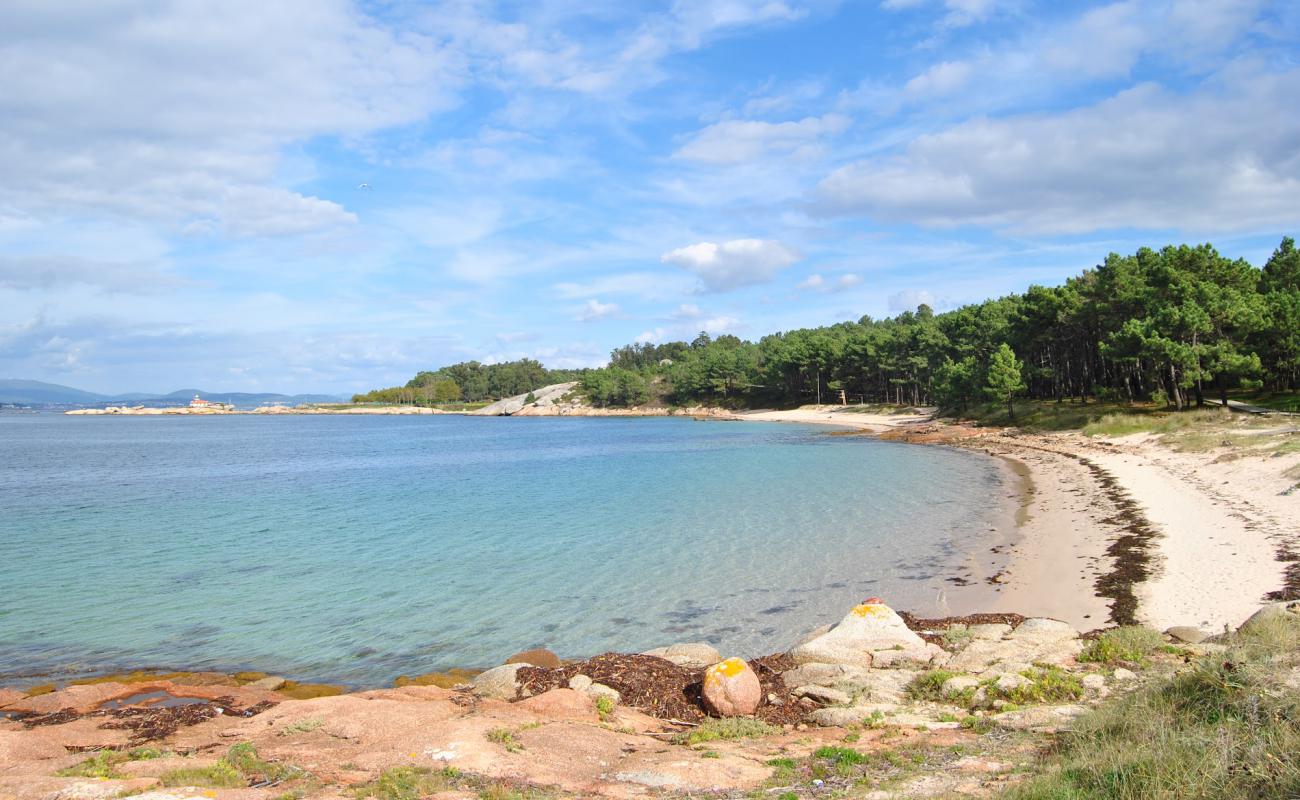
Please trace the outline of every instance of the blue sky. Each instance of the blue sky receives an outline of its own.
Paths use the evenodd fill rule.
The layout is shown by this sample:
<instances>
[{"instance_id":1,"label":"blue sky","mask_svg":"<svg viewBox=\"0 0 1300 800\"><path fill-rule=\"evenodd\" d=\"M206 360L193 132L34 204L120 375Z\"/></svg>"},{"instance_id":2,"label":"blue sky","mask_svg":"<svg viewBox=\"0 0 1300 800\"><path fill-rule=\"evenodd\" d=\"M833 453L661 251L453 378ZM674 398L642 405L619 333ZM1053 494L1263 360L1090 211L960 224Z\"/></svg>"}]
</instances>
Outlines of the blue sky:
<instances>
[{"instance_id":1,"label":"blue sky","mask_svg":"<svg viewBox=\"0 0 1300 800\"><path fill-rule=\"evenodd\" d=\"M216 390L348 392L404 382L415 371L457 361L533 357L555 367L600 365L620 343L688 338L701 329L756 339L767 332L896 313L924 301L940 309L1066 278L1116 252L1180 241L1213 241L1225 253L1262 263L1282 235L1300 230L1300 14L1296 3L1206 0L1053 3L1028 0L698 0L691 2L436 2L315 0L198 2L7 0L0 7L0 374L109 392L200 387Z\"/></svg>"}]
</instances>

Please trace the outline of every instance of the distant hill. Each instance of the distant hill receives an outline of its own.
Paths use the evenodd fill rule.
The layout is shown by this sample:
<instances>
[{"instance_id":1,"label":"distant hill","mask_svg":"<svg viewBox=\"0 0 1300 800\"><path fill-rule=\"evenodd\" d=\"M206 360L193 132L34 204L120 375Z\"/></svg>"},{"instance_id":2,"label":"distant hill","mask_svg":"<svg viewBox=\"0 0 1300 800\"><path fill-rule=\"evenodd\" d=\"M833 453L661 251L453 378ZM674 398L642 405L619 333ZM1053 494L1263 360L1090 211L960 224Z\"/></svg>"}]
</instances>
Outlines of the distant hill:
<instances>
[{"instance_id":1,"label":"distant hill","mask_svg":"<svg viewBox=\"0 0 1300 800\"><path fill-rule=\"evenodd\" d=\"M34 406L100 406L126 403L165 406L185 405L197 394L207 400L231 404L239 408L249 408L275 403L294 405L305 403L328 403L345 402L346 398L332 395L318 394L287 395L274 393L212 392L195 389L184 389L165 394L133 392L115 395L105 395L56 384L20 379L0 379L0 404L10 404Z\"/></svg>"},{"instance_id":2,"label":"distant hill","mask_svg":"<svg viewBox=\"0 0 1300 800\"><path fill-rule=\"evenodd\" d=\"M31 405L66 404L92 404L108 401L107 396L80 390L65 386L37 381L13 379L0 379L0 403Z\"/></svg>"}]
</instances>

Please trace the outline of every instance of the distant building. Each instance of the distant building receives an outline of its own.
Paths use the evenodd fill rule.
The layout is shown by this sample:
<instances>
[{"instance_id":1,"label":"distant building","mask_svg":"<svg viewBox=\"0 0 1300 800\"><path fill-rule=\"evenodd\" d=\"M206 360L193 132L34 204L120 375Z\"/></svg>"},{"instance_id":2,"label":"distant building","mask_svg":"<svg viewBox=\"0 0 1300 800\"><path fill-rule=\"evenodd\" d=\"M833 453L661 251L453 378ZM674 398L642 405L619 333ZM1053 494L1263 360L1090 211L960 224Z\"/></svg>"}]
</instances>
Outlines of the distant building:
<instances>
[{"instance_id":1,"label":"distant building","mask_svg":"<svg viewBox=\"0 0 1300 800\"><path fill-rule=\"evenodd\" d=\"M189 404L189 408L195 410L226 411L233 410L234 406L230 404L206 400L196 394Z\"/></svg>"}]
</instances>

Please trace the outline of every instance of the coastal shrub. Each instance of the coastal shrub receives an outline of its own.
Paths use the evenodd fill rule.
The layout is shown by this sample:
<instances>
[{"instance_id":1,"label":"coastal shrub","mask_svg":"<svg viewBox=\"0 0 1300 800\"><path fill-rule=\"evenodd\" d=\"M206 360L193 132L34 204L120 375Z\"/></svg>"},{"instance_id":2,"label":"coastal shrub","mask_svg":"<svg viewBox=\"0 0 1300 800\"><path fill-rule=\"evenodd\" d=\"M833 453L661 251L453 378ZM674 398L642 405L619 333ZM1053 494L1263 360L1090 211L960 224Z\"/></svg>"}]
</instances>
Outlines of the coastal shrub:
<instances>
[{"instance_id":1,"label":"coastal shrub","mask_svg":"<svg viewBox=\"0 0 1300 800\"><path fill-rule=\"evenodd\" d=\"M502 745L507 751L512 753L520 751L524 749L523 745L518 741L513 731L506 728L494 728L487 731L485 735L489 741Z\"/></svg>"},{"instance_id":2,"label":"coastal shrub","mask_svg":"<svg viewBox=\"0 0 1300 800\"><path fill-rule=\"evenodd\" d=\"M866 763L867 755L852 749L833 746L823 746L813 752L814 758L830 761L835 763L856 764Z\"/></svg>"},{"instance_id":3,"label":"coastal shrub","mask_svg":"<svg viewBox=\"0 0 1300 800\"><path fill-rule=\"evenodd\" d=\"M125 777L116 770L118 765L127 760L125 753L113 750L103 750L96 753L91 757L73 766L57 771L56 775L62 777L79 777L111 779Z\"/></svg>"},{"instance_id":4,"label":"coastal shrub","mask_svg":"<svg viewBox=\"0 0 1300 800\"><path fill-rule=\"evenodd\" d=\"M602 720L606 719L613 711L616 704L612 697L605 695L599 695L595 701L595 707L599 716Z\"/></svg>"},{"instance_id":5,"label":"coastal shrub","mask_svg":"<svg viewBox=\"0 0 1300 800\"><path fill-rule=\"evenodd\" d=\"M1111 664L1130 663L1145 664L1149 655L1162 647L1164 641L1161 635L1152 629L1141 626L1125 626L1105 632L1087 645L1077 658L1078 662L1087 662Z\"/></svg>"},{"instance_id":6,"label":"coastal shrub","mask_svg":"<svg viewBox=\"0 0 1300 800\"><path fill-rule=\"evenodd\" d=\"M217 788L236 788L248 786L248 782L230 762L223 758L211 765L202 767L186 767L169 770L158 777L164 787L178 787L187 786Z\"/></svg>"},{"instance_id":7,"label":"coastal shrub","mask_svg":"<svg viewBox=\"0 0 1300 800\"><path fill-rule=\"evenodd\" d=\"M675 735L672 740L676 744L694 745L715 740L734 740L748 738L759 738L780 732L779 728L755 719L737 717L722 719L708 719L695 728Z\"/></svg>"},{"instance_id":8,"label":"coastal shrub","mask_svg":"<svg viewBox=\"0 0 1300 800\"><path fill-rule=\"evenodd\" d=\"M233 767L250 783L277 782L291 779L304 774L302 769L261 759L254 745L247 742L232 745L224 759Z\"/></svg>"},{"instance_id":9,"label":"coastal shrub","mask_svg":"<svg viewBox=\"0 0 1300 800\"><path fill-rule=\"evenodd\" d=\"M63 777L86 777L112 779L126 777L118 772L117 767L124 762L131 761L149 760L163 757L166 753L159 749L142 747L126 751L108 749L99 751L89 758L71 767L58 771L57 775Z\"/></svg>"},{"instance_id":10,"label":"coastal shrub","mask_svg":"<svg viewBox=\"0 0 1300 800\"><path fill-rule=\"evenodd\" d=\"M999 690L994 682L987 687L987 693L990 699L999 699L1009 703L1024 705L1067 702L1081 698L1084 694L1084 689L1080 678L1058 667L1052 666L1041 666L1020 673L1030 680L1029 684L1007 690Z\"/></svg>"},{"instance_id":11,"label":"coastal shrub","mask_svg":"<svg viewBox=\"0 0 1300 800\"><path fill-rule=\"evenodd\" d=\"M921 701L942 701L944 697L942 689L945 683L950 679L961 675L959 673L941 669L937 669L923 673L911 681L905 689L909 699Z\"/></svg>"},{"instance_id":12,"label":"coastal shrub","mask_svg":"<svg viewBox=\"0 0 1300 800\"><path fill-rule=\"evenodd\" d=\"M385 770L373 781L351 790L354 797L361 798L373 798L377 800L419 800L424 797L453 788L459 772L451 768L436 770L422 767L404 766Z\"/></svg>"},{"instance_id":13,"label":"coastal shrub","mask_svg":"<svg viewBox=\"0 0 1300 800\"><path fill-rule=\"evenodd\" d=\"M1185 670L1113 698L1078 720L1073 731L1062 734L1055 751L1042 766L1043 774L1004 794L1013 800L1043 800L1061 798L1135 800L1142 799L1300 797L1300 733L1300 689L1286 683L1300 663L1300 622L1282 618L1262 621L1229 638L1227 652L1204 657Z\"/></svg>"},{"instance_id":14,"label":"coastal shrub","mask_svg":"<svg viewBox=\"0 0 1300 800\"><path fill-rule=\"evenodd\" d=\"M797 771L798 763L792 758L783 758L769 759L766 764L774 768L770 781L775 784L785 784L794 779Z\"/></svg>"}]
</instances>

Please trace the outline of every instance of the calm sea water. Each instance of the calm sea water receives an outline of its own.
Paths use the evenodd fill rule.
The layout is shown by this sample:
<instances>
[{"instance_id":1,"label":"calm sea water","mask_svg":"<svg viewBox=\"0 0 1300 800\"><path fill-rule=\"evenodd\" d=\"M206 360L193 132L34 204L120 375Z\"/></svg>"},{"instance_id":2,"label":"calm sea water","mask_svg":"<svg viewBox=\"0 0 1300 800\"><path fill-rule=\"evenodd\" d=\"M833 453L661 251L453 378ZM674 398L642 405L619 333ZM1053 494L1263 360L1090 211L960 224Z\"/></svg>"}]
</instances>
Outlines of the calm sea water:
<instances>
[{"instance_id":1,"label":"calm sea water","mask_svg":"<svg viewBox=\"0 0 1300 800\"><path fill-rule=\"evenodd\" d=\"M743 656L777 651L868 595L881 595L899 607L930 612L954 561L987 543L1006 492L998 466L972 453L829 435L826 428L777 424L701 423L686 419L613 419L418 417L70 417L54 414L0 414L0 681L147 666L262 670L305 679L378 686L401 674L498 663L512 652L541 644L569 657L703 639Z\"/></svg>"}]
</instances>

